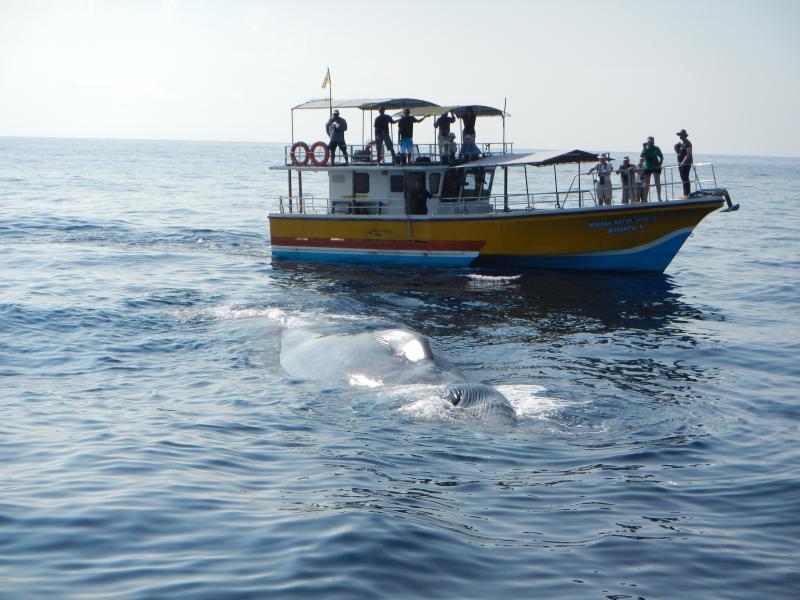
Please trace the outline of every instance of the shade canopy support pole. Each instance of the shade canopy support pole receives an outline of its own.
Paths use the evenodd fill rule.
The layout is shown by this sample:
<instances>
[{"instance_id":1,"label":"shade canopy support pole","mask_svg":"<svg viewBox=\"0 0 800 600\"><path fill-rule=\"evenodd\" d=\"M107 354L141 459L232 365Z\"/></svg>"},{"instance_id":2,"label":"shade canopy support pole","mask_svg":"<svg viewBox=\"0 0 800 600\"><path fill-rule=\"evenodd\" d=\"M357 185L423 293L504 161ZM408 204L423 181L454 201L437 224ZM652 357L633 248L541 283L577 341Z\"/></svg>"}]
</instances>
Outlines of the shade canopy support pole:
<instances>
[{"instance_id":1,"label":"shade canopy support pole","mask_svg":"<svg viewBox=\"0 0 800 600\"><path fill-rule=\"evenodd\" d=\"M291 169L287 170L288 178L288 193L289 211L291 214L292 210L292 173Z\"/></svg>"},{"instance_id":2,"label":"shade canopy support pole","mask_svg":"<svg viewBox=\"0 0 800 600\"><path fill-rule=\"evenodd\" d=\"M504 212L509 212L508 188L508 166L503 167L504 175Z\"/></svg>"},{"instance_id":3,"label":"shade canopy support pole","mask_svg":"<svg viewBox=\"0 0 800 600\"><path fill-rule=\"evenodd\" d=\"M302 184L302 172L299 170L297 174L298 178L298 189L299 199L298 204L300 213L304 213L303 189Z\"/></svg>"},{"instance_id":4,"label":"shade canopy support pole","mask_svg":"<svg viewBox=\"0 0 800 600\"><path fill-rule=\"evenodd\" d=\"M555 163L553 166L554 177L554 181L556 198L556 207L560 208L560 198L558 190L557 171Z\"/></svg>"},{"instance_id":5,"label":"shade canopy support pole","mask_svg":"<svg viewBox=\"0 0 800 600\"><path fill-rule=\"evenodd\" d=\"M529 188L528 182L527 165L523 165L524 169L525 184L526 192L526 198L529 209L531 206Z\"/></svg>"}]
</instances>

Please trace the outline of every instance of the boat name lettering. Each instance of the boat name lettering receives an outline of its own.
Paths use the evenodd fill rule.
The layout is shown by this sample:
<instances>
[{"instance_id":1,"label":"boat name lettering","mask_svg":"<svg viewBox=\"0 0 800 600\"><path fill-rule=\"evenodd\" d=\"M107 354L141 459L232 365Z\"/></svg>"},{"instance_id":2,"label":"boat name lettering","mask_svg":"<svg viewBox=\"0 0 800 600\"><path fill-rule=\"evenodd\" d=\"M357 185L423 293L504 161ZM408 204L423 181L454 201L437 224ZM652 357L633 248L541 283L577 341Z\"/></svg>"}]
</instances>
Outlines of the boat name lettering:
<instances>
[{"instance_id":1,"label":"boat name lettering","mask_svg":"<svg viewBox=\"0 0 800 600\"><path fill-rule=\"evenodd\" d=\"M646 216L633 217L614 219L608 219L596 221L592 221L587 224L588 228L593 229L605 229L607 234L613 234L631 232L645 229L646 224L656 221L657 217L652 215Z\"/></svg>"}]
</instances>

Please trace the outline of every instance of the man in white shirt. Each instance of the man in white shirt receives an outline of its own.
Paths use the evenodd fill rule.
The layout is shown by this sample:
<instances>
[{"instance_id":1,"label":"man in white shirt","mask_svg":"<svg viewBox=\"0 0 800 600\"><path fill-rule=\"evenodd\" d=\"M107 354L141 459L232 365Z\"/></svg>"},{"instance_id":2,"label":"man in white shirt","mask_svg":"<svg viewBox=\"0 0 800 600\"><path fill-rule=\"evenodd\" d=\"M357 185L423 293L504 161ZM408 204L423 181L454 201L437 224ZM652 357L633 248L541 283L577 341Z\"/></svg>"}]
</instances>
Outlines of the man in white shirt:
<instances>
[{"instance_id":1,"label":"man in white shirt","mask_svg":"<svg viewBox=\"0 0 800 600\"><path fill-rule=\"evenodd\" d=\"M613 168L608 162L607 158L603 153L597 156L599 162L586 173L588 174L597 173L596 188L597 201L598 205L612 205L612 192L611 175Z\"/></svg>"}]
</instances>

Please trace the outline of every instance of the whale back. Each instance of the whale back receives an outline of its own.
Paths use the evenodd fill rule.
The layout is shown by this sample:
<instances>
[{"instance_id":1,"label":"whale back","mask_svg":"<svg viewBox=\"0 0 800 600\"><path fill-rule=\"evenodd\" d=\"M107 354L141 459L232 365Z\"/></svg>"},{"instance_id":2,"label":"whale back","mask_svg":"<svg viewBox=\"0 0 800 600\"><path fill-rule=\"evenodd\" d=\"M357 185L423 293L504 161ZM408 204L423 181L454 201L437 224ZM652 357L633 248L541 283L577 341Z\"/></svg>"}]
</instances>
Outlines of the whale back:
<instances>
[{"instance_id":1,"label":"whale back","mask_svg":"<svg viewBox=\"0 0 800 600\"><path fill-rule=\"evenodd\" d=\"M516 413L509 401L503 394L493 387L485 384L477 383L462 383L448 387L444 397L455 407L477 418L492 420L508 424L513 424L517 422Z\"/></svg>"},{"instance_id":2,"label":"whale back","mask_svg":"<svg viewBox=\"0 0 800 600\"><path fill-rule=\"evenodd\" d=\"M286 329L282 334L280 362L283 368L294 377L332 382L342 380L360 385L406 384L421 383L447 384L466 380L454 365L434 352L428 339L420 334L402 329L387 329L362 333L323 335L297 329Z\"/></svg>"}]
</instances>

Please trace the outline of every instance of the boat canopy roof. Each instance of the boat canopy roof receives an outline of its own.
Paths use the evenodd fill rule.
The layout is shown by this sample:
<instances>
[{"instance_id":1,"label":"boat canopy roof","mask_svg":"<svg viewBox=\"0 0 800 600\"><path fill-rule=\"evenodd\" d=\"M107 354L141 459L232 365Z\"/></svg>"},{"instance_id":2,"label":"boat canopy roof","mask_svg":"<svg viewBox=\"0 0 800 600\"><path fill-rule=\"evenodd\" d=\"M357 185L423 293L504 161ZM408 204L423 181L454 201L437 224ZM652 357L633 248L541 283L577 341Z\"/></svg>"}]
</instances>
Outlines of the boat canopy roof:
<instances>
[{"instance_id":1,"label":"boat canopy roof","mask_svg":"<svg viewBox=\"0 0 800 600\"><path fill-rule=\"evenodd\" d=\"M471 108L477 116L493 116L508 117L510 115L502 110L494 107L482 105L460 105L438 106L435 105L431 106L422 106L410 108L410 114L413 116L430 116L439 115L446 112L452 112L459 118L463 116L468 108ZM393 116L401 116L399 113Z\"/></svg>"},{"instance_id":2,"label":"boat canopy roof","mask_svg":"<svg viewBox=\"0 0 800 600\"><path fill-rule=\"evenodd\" d=\"M541 151L525 154L503 154L490 156L456 166L459 168L488 167L507 166L521 166L526 165L539 167L552 165L594 162L598 159L598 153L577 149L568 151L562 150ZM610 156L608 160L614 160Z\"/></svg>"},{"instance_id":3,"label":"boat canopy roof","mask_svg":"<svg viewBox=\"0 0 800 600\"><path fill-rule=\"evenodd\" d=\"M366 99L335 99L331 101L327 98L313 99L293 107L293 110L308 109L349 108L357 108L365 111L376 110L382 107L388 110L400 110L404 108L414 109L426 107L439 107L435 103L424 100L412 98L388 98Z\"/></svg>"}]
</instances>

